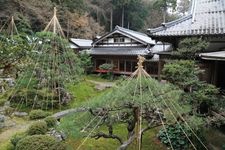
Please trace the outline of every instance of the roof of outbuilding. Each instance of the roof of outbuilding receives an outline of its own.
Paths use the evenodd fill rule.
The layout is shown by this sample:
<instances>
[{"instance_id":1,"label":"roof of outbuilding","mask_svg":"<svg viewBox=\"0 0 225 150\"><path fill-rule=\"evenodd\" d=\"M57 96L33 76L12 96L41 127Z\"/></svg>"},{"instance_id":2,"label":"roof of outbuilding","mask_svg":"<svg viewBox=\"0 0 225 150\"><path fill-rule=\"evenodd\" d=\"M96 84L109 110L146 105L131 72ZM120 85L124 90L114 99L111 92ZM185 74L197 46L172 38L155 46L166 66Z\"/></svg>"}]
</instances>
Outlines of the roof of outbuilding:
<instances>
[{"instance_id":1,"label":"roof of outbuilding","mask_svg":"<svg viewBox=\"0 0 225 150\"><path fill-rule=\"evenodd\" d=\"M167 23L165 23L161 26L157 28L152 29L148 29L148 31L149 35L153 37L162 36L180 36L201 35L214 35L225 34L225 0L193 0L192 3L192 7L191 11L188 15L174 21Z\"/></svg>"},{"instance_id":2,"label":"roof of outbuilding","mask_svg":"<svg viewBox=\"0 0 225 150\"><path fill-rule=\"evenodd\" d=\"M82 39L70 38L70 40L72 43L73 44L79 47L80 48L91 48L92 47L92 43L93 41L92 40Z\"/></svg>"},{"instance_id":3,"label":"roof of outbuilding","mask_svg":"<svg viewBox=\"0 0 225 150\"><path fill-rule=\"evenodd\" d=\"M103 39L115 33L119 33L129 37L138 41L146 45L149 44L150 44L154 45L155 43L155 41L153 40L146 34L139 32L128 29L118 26L116 26L114 30L102 36L97 40L93 43L94 45Z\"/></svg>"}]
</instances>

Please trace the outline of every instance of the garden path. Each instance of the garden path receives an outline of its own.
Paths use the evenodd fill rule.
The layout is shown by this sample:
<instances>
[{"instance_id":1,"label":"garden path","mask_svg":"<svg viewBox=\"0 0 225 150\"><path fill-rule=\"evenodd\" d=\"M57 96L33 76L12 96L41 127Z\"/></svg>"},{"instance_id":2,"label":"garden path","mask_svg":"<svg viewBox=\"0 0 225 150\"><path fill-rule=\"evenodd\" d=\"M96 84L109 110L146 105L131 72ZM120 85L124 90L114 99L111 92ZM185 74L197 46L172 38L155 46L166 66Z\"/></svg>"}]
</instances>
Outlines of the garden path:
<instances>
[{"instance_id":1,"label":"garden path","mask_svg":"<svg viewBox=\"0 0 225 150\"><path fill-rule=\"evenodd\" d=\"M33 121L29 121L21 118L13 118L7 121L13 124L15 124L11 126L6 129L3 129L3 132L0 133L0 150L1 150L1 144L3 144L7 142L14 134L22 132L27 130L30 125L32 122Z\"/></svg>"},{"instance_id":2,"label":"garden path","mask_svg":"<svg viewBox=\"0 0 225 150\"><path fill-rule=\"evenodd\" d=\"M102 82L91 80L87 80L87 81L92 83L95 84L95 88L100 91L104 90L104 89L113 87L115 84L116 83L110 82Z\"/></svg>"}]
</instances>

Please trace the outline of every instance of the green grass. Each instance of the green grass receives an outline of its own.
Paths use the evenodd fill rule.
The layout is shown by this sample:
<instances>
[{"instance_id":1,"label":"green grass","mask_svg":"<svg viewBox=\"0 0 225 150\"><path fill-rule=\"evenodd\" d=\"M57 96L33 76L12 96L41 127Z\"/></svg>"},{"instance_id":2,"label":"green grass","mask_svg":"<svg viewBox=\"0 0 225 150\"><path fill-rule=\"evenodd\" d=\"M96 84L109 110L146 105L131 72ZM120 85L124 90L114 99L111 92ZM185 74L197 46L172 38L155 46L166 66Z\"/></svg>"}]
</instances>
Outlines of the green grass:
<instances>
[{"instance_id":1,"label":"green grass","mask_svg":"<svg viewBox=\"0 0 225 150\"><path fill-rule=\"evenodd\" d=\"M80 106L85 102L89 101L92 98L100 95L106 91L107 90L99 91L95 89L95 85L94 84L87 81L88 80L84 80L79 83L77 84L72 84L68 85L69 92L73 95L73 99L71 103L70 101L69 107L72 108Z\"/></svg>"}]
</instances>

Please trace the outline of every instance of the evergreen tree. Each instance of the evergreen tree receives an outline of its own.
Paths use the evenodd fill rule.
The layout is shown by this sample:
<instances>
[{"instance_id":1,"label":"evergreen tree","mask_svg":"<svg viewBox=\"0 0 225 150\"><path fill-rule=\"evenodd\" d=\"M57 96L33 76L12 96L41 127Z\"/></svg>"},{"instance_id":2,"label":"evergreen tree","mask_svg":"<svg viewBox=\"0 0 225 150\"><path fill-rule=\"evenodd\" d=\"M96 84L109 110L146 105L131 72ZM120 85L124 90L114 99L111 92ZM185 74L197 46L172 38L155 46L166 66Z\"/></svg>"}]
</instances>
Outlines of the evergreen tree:
<instances>
[{"instance_id":1,"label":"evergreen tree","mask_svg":"<svg viewBox=\"0 0 225 150\"><path fill-rule=\"evenodd\" d=\"M28 40L22 36L17 35L9 36L3 34L1 35L0 36L0 45L1 49L0 50L0 69L3 69L3 72L5 75L10 74L16 76L17 74L17 70L18 72L26 61L27 55L31 49L31 45L28 44Z\"/></svg>"},{"instance_id":2,"label":"evergreen tree","mask_svg":"<svg viewBox=\"0 0 225 150\"><path fill-rule=\"evenodd\" d=\"M168 14L168 12L167 12L169 8L173 9L174 10L176 8L177 2L176 0L158 0L154 2L154 6L157 8L161 9L163 13L163 21L164 23L168 21L167 20L166 18Z\"/></svg>"},{"instance_id":3,"label":"evergreen tree","mask_svg":"<svg viewBox=\"0 0 225 150\"><path fill-rule=\"evenodd\" d=\"M163 85L154 79L142 76L142 77L136 79L132 79L125 81L118 82L118 85L109 92L96 98L89 102L84 104L84 108L89 108L89 113L85 113L85 116L80 119L79 123L75 121L75 125L71 126L67 123L64 127L65 131L69 134L71 133L71 129L75 126L79 129L82 128L81 133L76 134L89 134L93 138L98 139L102 138L113 139L117 140L120 145L118 145L118 149L123 150L132 145L139 136L144 136L145 132L154 128L162 125L162 121L166 122L172 121L165 116L165 112L170 105L170 101L176 101L179 99L180 91L173 86L168 84ZM123 129L127 131L126 139L122 138L125 136L115 131L118 126ZM102 132L102 127L107 127L107 132ZM87 126L86 120L94 120ZM94 128L98 128L95 133L90 131ZM168 104L168 107L164 105L164 102ZM139 144L141 145L141 141Z\"/></svg>"},{"instance_id":4,"label":"evergreen tree","mask_svg":"<svg viewBox=\"0 0 225 150\"><path fill-rule=\"evenodd\" d=\"M81 67L81 61L74 52L69 46L69 42L61 37L53 33L49 32L41 32L36 35L37 39L36 40L33 48L29 56L28 66L27 66L25 71L22 74L18 82L19 88L15 86L16 94L10 99L16 104L22 103L30 107L34 108L47 109L59 107L68 103L72 98L67 90L67 84L76 82L80 79L80 75L83 73L83 69Z\"/></svg>"},{"instance_id":5,"label":"evergreen tree","mask_svg":"<svg viewBox=\"0 0 225 150\"><path fill-rule=\"evenodd\" d=\"M200 38L187 38L181 41L180 42L178 46L178 49L177 50L173 52L173 56L177 58L184 59L195 60L198 56L199 53L204 52L209 45L209 43L207 41Z\"/></svg>"}]
</instances>

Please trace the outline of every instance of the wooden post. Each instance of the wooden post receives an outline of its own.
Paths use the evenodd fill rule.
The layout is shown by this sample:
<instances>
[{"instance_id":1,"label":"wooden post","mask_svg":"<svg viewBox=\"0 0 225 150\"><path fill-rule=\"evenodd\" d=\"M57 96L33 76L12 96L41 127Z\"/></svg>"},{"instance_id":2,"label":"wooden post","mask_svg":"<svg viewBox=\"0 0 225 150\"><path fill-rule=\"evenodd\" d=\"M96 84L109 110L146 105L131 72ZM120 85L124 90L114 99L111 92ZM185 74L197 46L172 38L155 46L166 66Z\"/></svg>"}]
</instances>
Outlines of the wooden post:
<instances>
[{"instance_id":1,"label":"wooden post","mask_svg":"<svg viewBox=\"0 0 225 150\"><path fill-rule=\"evenodd\" d=\"M55 6L54 8L54 14L53 19L54 17L53 22L53 33L56 33L56 13L57 11Z\"/></svg>"},{"instance_id":2,"label":"wooden post","mask_svg":"<svg viewBox=\"0 0 225 150\"><path fill-rule=\"evenodd\" d=\"M161 68L162 64L161 59L159 59L158 66L158 81L161 81Z\"/></svg>"},{"instance_id":3,"label":"wooden post","mask_svg":"<svg viewBox=\"0 0 225 150\"><path fill-rule=\"evenodd\" d=\"M214 75L212 76L214 76L213 80L213 84L217 86L218 74L218 61L215 61L214 66Z\"/></svg>"},{"instance_id":4,"label":"wooden post","mask_svg":"<svg viewBox=\"0 0 225 150\"><path fill-rule=\"evenodd\" d=\"M141 130L140 125L141 121L140 116L141 116L140 112L140 108L139 107L135 107L135 122L136 120L135 127L135 140L136 138L135 142L136 148L134 149L139 150L140 150L141 146L141 141L140 143L141 138L140 135L141 137L140 132Z\"/></svg>"},{"instance_id":5,"label":"wooden post","mask_svg":"<svg viewBox=\"0 0 225 150\"><path fill-rule=\"evenodd\" d=\"M54 14L51 20L45 28L44 31L46 32L47 31L51 31L56 34L60 34L64 39L65 37L65 36L61 26L59 23L57 16L57 10L55 6L54 8ZM50 29L50 27L52 28L54 29Z\"/></svg>"},{"instance_id":6,"label":"wooden post","mask_svg":"<svg viewBox=\"0 0 225 150\"><path fill-rule=\"evenodd\" d=\"M14 17L12 15L11 20L11 26L10 24L11 28L10 26L10 33L11 31L10 35L13 36L13 31L14 33L13 29L14 21Z\"/></svg>"}]
</instances>

